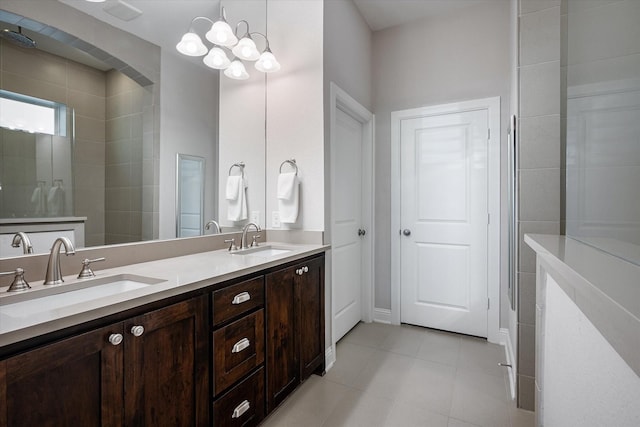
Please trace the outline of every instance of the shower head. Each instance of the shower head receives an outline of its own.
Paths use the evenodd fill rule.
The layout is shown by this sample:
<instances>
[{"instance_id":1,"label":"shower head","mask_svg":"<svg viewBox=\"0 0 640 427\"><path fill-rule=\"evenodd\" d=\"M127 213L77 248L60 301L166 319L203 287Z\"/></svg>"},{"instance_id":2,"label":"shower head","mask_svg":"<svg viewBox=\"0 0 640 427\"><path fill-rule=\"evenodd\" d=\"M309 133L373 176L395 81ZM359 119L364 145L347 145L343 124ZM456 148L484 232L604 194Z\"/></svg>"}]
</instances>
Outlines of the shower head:
<instances>
[{"instance_id":1,"label":"shower head","mask_svg":"<svg viewBox=\"0 0 640 427\"><path fill-rule=\"evenodd\" d=\"M26 35L22 34L22 28L18 26L18 32L7 29L3 29L0 33L1 37L19 46L25 48L36 48L36 42L32 39Z\"/></svg>"}]
</instances>

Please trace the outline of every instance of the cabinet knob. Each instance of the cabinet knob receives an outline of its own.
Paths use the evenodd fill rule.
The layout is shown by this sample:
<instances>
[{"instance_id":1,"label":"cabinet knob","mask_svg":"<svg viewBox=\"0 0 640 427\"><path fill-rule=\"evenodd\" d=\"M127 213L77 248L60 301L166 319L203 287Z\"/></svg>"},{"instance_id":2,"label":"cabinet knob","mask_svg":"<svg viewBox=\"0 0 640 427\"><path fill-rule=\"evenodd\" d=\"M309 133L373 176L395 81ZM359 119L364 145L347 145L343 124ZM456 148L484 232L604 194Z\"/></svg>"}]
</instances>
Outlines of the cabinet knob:
<instances>
[{"instance_id":1,"label":"cabinet knob","mask_svg":"<svg viewBox=\"0 0 640 427\"><path fill-rule=\"evenodd\" d=\"M116 333L115 334L111 334L108 339L109 343L115 346L116 346L122 343L123 339L123 338L122 334Z\"/></svg>"},{"instance_id":2,"label":"cabinet knob","mask_svg":"<svg viewBox=\"0 0 640 427\"><path fill-rule=\"evenodd\" d=\"M307 273L309 270L308 266L304 266L303 269L304 273Z\"/></svg>"},{"instance_id":3,"label":"cabinet knob","mask_svg":"<svg viewBox=\"0 0 640 427\"><path fill-rule=\"evenodd\" d=\"M140 325L136 325L131 328L131 334L137 337L140 337L144 332L144 327Z\"/></svg>"}]
</instances>

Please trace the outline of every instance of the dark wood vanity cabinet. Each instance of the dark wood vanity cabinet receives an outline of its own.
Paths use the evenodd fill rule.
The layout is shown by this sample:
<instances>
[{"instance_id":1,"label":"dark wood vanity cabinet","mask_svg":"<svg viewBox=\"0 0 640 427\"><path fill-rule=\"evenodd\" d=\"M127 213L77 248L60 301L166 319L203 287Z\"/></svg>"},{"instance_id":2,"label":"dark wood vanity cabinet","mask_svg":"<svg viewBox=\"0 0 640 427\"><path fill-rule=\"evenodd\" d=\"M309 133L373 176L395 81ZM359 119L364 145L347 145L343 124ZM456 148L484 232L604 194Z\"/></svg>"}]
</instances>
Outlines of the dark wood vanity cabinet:
<instances>
[{"instance_id":1,"label":"dark wood vanity cabinet","mask_svg":"<svg viewBox=\"0 0 640 427\"><path fill-rule=\"evenodd\" d=\"M266 274L266 347L267 351L266 358L267 377L266 388L268 413L277 407L297 386L314 372L324 373L324 257L318 257L300 263L290 267Z\"/></svg>"},{"instance_id":2,"label":"dark wood vanity cabinet","mask_svg":"<svg viewBox=\"0 0 640 427\"><path fill-rule=\"evenodd\" d=\"M86 332L88 325L79 325L69 330L34 339L0 361L0 427L37 426L186 426L245 427L257 425L303 381L313 373L324 373L324 255L317 255L283 268L275 267L251 275L248 279L225 284L212 285L213 291L204 289L196 296L154 302L148 309L140 307L91 322L96 329Z\"/></svg>"},{"instance_id":3,"label":"dark wood vanity cabinet","mask_svg":"<svg viewBox=\"0 0 640 427\"><path fill-rule=\"evenodd\" d=\"M37 348L0 362L0 427L39 426L200 426L208 424L208 343L206 331L206 297L198 297L162 308L134 318Z\"/></svg>"}]
</instances>

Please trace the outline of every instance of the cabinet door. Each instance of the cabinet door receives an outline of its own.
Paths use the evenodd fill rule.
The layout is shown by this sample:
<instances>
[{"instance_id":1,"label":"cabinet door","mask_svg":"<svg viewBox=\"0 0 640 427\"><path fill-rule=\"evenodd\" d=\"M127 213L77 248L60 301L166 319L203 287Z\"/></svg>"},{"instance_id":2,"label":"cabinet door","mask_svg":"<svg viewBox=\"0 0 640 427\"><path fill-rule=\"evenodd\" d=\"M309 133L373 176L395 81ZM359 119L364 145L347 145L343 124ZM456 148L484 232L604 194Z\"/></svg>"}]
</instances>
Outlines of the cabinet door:
<instances>
[{"instance_id":1,"label":"cabinet door","mask_svg":"<svg viewBox=\"0 0 640 427\"><path fill-rule=\"evenodd\" d=\"M296 291L299 301L299 308L298 330L300 353L300 362L301 380L303 381L316 371L322 375L324 368L324 351L325 347L324 316L324 258L311 260L296 268L301 270L301 274L297 276Z\"/></svg>"},{"instance_id":2,"label":"cabinet door","mask_svg":"<svg viewBox=\"0 0 640 427\"><path fill-rule=\"evenodd\" d=\"M122 426L122 415L123 389L123 344L116 339L110 344L109 339L116 334L122 334L122 324L116 324L38 348L0 362L0 427L33 426Z\"/></svg>"},{"instance_id":3,"label":"cabinet door","mask_svg":"<svg viewBox=\"0 0 640 427\"><path fill-rule=\"evenodd\" d=\"M206 303L207 299L203 296L175 304L137 317L125 322L125 426L201 426L208 425L208 388L209 384L208 367L208 341Z\"/></svg>"},{"instance_id":4,"label":"cabinet door","mask_svg":"<svg viewBox=\"0 0 640 427\"><path fill-rule=\"evenodd\" d=\"M295 291L295 283L296 277L294 268L290 268L277 271L266 276L266 343L267 389L267 412L272 412L300 382L299 371L299 363L297 343L295 331L295 320L297 313Z\"/></svg>"}]
</instances>

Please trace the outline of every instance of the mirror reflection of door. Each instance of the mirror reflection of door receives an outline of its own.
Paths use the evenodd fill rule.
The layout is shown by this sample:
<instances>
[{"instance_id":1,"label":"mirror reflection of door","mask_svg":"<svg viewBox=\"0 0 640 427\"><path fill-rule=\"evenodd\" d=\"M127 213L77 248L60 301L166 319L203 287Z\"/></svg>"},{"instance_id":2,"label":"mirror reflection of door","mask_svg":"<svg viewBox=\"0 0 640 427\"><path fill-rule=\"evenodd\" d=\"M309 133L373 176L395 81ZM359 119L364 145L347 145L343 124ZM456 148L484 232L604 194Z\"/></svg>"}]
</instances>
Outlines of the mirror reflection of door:
<instances>
[{"instance_id":1,"label":"mirror reflection of door","mask_svg":"<svg viewBox=\"0 0 640 427\"><path fill-rule=\"evenodd\" d=\"M177 237L186 237L197 236L203 234L204 218L204 191L205 159L201 157L182 154L177 154L177 161L176 208L177 206L176 219L177 223L176 230Z\"/></svg>"}]
</instances>

